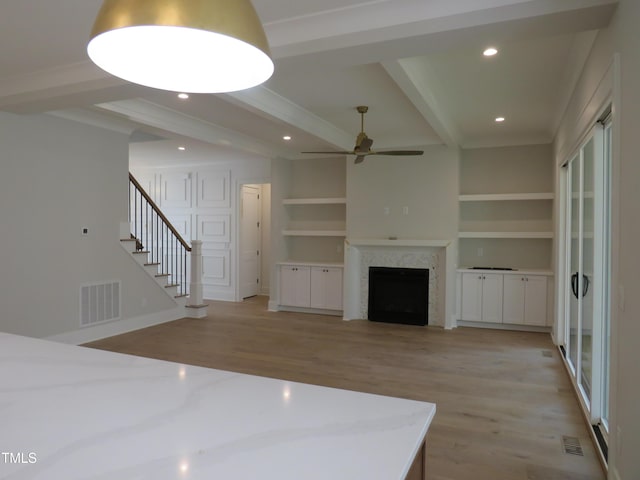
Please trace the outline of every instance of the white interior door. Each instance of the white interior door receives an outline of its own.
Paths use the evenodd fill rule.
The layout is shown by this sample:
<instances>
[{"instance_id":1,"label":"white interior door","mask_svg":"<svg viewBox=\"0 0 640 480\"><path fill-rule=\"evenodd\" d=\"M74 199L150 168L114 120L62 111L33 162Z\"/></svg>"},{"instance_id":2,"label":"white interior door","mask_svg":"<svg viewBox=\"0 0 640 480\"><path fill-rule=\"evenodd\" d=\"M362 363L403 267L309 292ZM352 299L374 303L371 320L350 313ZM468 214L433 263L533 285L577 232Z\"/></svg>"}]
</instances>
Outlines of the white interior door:
<instances>
[{"instance_id":1,"label":"white interior door","mask_svg":"<svg viewBox=\"0 0 640 480\"><path fill-rule=\"evenodd\" d=\"M241 247L240 258L240 286L242 299L257 295L259 293L260 279L260 264L261 248L260 215L261 208L260 203L260 186L256 185L243 185L241 195L241 214L240 243Z\"/></svg>"}]
</instances>

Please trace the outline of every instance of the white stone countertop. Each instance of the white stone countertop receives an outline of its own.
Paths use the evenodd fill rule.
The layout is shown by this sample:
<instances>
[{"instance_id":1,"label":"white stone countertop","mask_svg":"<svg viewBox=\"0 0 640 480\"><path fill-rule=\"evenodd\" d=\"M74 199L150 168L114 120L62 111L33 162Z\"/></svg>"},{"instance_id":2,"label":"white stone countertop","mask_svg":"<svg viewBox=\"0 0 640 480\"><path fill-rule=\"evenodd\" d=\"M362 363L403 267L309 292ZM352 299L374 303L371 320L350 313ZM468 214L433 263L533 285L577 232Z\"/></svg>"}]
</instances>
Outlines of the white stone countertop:
<instances>
[{"instance_id":1,"label":"white stone countertop","mask_svg":"<svg viewBox=\"0 0 640 480\"><path fill-rule=\"evenodd\" d=\"M434 404L284 381L125 355L0 333L0 478L4 480L256 480L400 480L405 477L423 441L435 413Z\"/></svg>"}]
</instances>

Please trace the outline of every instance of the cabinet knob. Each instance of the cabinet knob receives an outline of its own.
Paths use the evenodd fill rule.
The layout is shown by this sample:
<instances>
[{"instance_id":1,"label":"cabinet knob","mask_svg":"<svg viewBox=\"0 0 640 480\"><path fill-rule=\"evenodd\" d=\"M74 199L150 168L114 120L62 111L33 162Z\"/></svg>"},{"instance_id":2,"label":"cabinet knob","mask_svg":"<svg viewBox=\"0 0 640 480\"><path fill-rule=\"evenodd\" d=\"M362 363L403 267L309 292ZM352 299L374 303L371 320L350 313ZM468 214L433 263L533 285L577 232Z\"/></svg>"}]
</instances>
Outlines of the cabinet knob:
<instances>
[{"instance_id":1,"label":"cabinet knob","mask_svg":"<svg viewBox=\"0 0 640 480\"><path fill-rule=\"evenodd\" d=\"M482 279L482 276L479 276L478 279Z\"/></svg>"}]
</instances>

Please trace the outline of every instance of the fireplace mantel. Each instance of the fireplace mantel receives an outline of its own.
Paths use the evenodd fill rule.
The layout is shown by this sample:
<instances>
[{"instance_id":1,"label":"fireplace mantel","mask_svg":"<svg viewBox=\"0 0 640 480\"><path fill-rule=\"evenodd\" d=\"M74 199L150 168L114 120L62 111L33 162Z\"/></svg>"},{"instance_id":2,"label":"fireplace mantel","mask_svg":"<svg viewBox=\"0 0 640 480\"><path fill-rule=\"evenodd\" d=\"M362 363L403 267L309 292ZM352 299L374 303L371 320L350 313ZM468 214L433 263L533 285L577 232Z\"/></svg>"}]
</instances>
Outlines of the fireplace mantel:
<instances>
[{"instance_id":1,"label":"fireplace mantel","mask_svg":"<svg viewBox=\"0 0 640 480\"><path fill-rule=\"evenodd\" d=\"M347 246L376 246L419 247L440 247L445 248L452 244L451 240L434 240L414 239L390 238L386 239L374 238L355 238L353 239L347 239L345 242Z\"/></svg>"},{"instance_id":2,"label":"fireplace mantel","mask_svg":"<svg viewBox=\"0 0 640 480\"><path fill-rule=\"evenodd\" d=\"M368 293L363 272L367 266L372 266L367 263L366 258L375 255L384 257L387 262L396 255L400 262L406 262L401 265L382 264L373 266L413 266L406 264L407 259L428 257L430 252L436 252L442 258L440 268L436 268L435 275L440 270L440 280L436 279L437 285L436 291L438 296L436 300L442 310L439 322L434 323L448 329L455 328L456 324L455 313L455 280L457 252L457 243L455 239L368 238L354 238L345 239L344 306L344 320L350 320L363 318L363 307L366 303ZM421 268L429 268L424 265L420 265Z\"/></svg>"}]
</instances>

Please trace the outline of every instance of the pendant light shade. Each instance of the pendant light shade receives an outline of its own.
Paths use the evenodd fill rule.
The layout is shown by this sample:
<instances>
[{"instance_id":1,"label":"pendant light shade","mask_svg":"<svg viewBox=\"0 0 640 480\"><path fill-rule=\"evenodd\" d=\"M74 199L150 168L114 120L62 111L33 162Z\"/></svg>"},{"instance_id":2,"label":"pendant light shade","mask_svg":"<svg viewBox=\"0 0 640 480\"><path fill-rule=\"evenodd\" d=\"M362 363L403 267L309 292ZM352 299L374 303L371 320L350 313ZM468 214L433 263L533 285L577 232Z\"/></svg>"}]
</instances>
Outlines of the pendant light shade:
<instances>
[{"instance_id":1,"label":"pendant light shade","mask_svg":"<svg viewBox=\"0 0 640 480\"><path fill-rule=\"evenodd\" d=\"M264 30L253 6L249 0L105 0L95 22L87 50L92 61L107 72L133 83L165 90L195 93L212 93L236 91L252 87L264 82L272 75L274 68Z\"/></svg>"}]
</instances>

